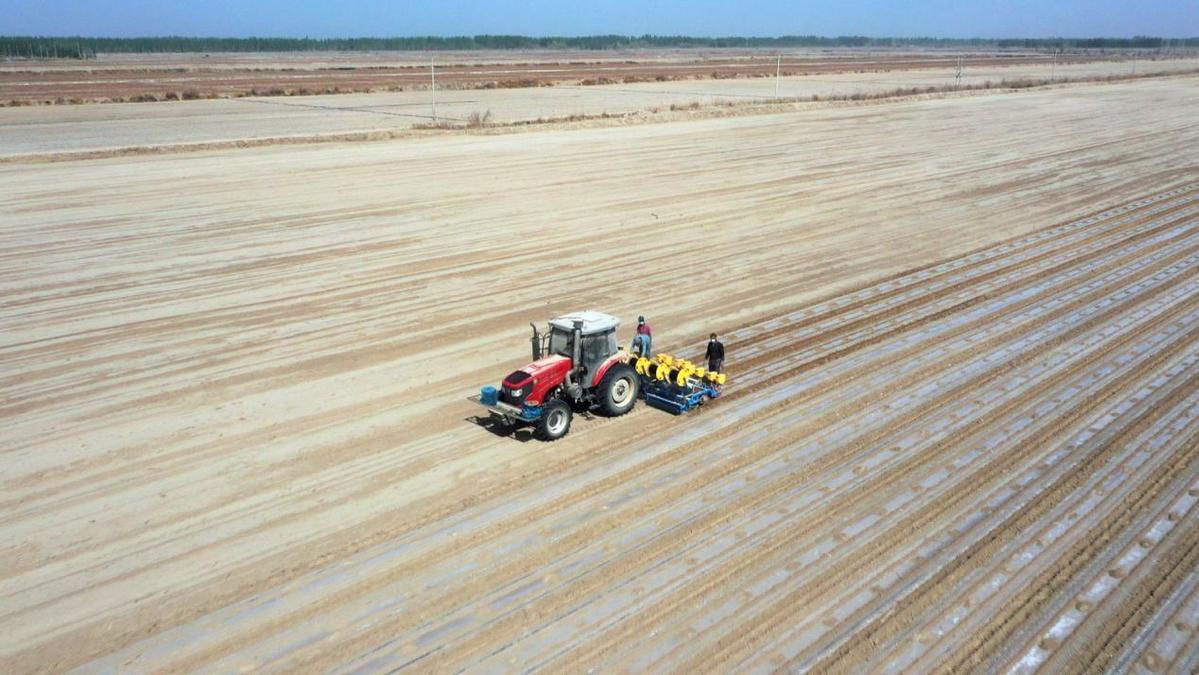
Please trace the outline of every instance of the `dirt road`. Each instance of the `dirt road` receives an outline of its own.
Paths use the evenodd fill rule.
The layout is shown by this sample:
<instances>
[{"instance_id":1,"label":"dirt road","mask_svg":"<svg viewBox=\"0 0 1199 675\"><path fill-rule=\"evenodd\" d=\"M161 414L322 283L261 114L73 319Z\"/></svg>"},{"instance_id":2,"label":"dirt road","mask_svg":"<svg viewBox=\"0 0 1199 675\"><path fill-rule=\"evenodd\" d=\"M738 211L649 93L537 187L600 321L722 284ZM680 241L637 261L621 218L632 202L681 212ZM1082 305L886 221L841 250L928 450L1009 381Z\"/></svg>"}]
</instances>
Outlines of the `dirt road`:
<instances>
[{"instance_id":1,"label":"dirt road","mask_svg":"<svg viewBox=\"0 0 1199 675\"><path fill-rule=\"evenodd\" d=\"M695 670L999 668L1193 670L1199 643L1199 386L1199 184L1194 86L1128 83L1103 87L613 129L287 148L0 167L0 318L4 327L0 356L0 663L4 670L238 668L443 669L527 666ZM652 318L660 346L695 354L709 329L725 334L732 384L718 403L682 419L644 408L625 418L579 420L566 440L549 444L496 436L477 424L464 396L523 362L526 322L584 306Z\"/></svg>"}]
</instances>

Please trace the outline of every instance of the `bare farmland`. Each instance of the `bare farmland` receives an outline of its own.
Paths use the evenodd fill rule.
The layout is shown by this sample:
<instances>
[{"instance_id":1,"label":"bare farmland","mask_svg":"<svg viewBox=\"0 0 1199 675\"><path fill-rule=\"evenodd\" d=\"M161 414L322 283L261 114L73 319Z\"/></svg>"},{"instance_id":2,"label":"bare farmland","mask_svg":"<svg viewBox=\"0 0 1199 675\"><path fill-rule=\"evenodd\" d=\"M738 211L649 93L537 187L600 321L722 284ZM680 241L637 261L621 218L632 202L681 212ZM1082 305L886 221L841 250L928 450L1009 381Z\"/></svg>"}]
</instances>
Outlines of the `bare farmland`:
<instances>
[{"instance_id":1,"label":"bare farmland","mask_svg":"<svg viewBox=\"0 0 1199 675\"><path fill-rule=\"evenodd\" d=\"M841 669L1194 670L1199 649L1199 386L1199 182L1193 77L619 128L287 147L0 166L0 419L0 663L7 670L317 669L602 668L701 670ZM524 362L526 322L584 306L653 319L660 346L693 355L709 329L727 336L731 382L724 399L680 419L642 408L625 418L580 420L569 437L552 445L491 434L462 397Z\"/></svg>"}]
</instances>

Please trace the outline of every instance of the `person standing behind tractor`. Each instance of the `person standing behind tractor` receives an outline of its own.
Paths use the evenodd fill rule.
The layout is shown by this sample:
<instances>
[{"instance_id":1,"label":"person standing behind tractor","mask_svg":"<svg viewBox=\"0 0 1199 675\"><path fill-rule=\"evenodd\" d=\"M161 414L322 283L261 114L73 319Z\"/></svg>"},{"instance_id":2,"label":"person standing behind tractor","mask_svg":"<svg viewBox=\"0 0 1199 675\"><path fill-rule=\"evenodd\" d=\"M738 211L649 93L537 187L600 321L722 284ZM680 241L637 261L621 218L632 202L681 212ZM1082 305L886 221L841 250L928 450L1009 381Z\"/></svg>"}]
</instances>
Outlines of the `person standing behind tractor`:
<instances>
[{"instance_id":1,"label":"person standing behind tractor","mask_svg":"<svg viewBox=\"0 0 1199 675\"><path fill-rule=\"evenodd\" d=\"M648 358L651 356L652 330L650 326L646 321L644 316L638 316L638 324L630 349L637 350L640 356Z\"/></svg>"},{"instance_id":2,"label":"person standing behind tractor","mask_svg":"<svg viewBox=\"0 0 1199 675\"><path fill-rule=\"evenodd\" d=\"M725 355L723 343L719 342L715 333L711 333L709 342L706 351L706 357L708 361L708 371L718 373L722 372L723 362Z\"/></svg>"}]
</instances>

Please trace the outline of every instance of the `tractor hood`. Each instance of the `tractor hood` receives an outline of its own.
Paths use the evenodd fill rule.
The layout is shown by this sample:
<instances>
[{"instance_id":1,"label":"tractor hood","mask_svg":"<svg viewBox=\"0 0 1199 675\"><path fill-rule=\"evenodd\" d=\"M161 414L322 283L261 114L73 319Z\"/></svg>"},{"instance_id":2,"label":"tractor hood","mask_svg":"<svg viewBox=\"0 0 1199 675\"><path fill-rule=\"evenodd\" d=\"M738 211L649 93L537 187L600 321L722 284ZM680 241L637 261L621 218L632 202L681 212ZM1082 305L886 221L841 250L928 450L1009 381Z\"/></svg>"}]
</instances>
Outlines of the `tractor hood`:
<instances>
[{"instance_id":1,"label":"tractor hood","mask_svg":"<svg viewBox=\"0 0 1199 675\"><path fill-rule=\"evenodd\" d=\"M531 381L556 385L563 379L570 368L570 358L558 355L551 355L535 361L508 375L504 380L504 387L520 388Z\"/></svg>"},{"instance_id":2,"label":"tractor hood","mask_svg":"<svg viewBox=\"0 0 1199 675\"><path fill-rule=\"evenodd\" d=\"M520 369L532 377L540 380L554 373L563 373L569 369L570 359L564 356L554 354L535 361Z\"/></svg>"},{"instance_id":3,"label":"tractor hood","mask_svg":"<svg viewBox=\"0 0 1199 675\"><path fill-rule=\"evenodd\" d=\"M558 355L552 355L533 362L510 374L503 382L503 399L508 403L516 405L539 405L544 401L549 392L562 384L571 368L571 359Z\"/></svg>"}]
</instances>

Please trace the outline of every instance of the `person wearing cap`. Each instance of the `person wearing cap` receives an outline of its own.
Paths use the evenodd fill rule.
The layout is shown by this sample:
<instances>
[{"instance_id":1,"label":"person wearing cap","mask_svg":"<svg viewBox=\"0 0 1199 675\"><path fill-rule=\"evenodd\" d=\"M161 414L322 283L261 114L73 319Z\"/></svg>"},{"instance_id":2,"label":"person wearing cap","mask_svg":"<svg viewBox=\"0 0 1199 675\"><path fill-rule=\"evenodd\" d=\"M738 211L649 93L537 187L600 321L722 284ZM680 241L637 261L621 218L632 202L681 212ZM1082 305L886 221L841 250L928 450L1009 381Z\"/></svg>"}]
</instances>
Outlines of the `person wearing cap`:
<instances>
[{"instance_id":1,"label":"person wearing cap","mask_svg":"<svg viewBox=\"0 0 1199 675\"><path fill-rule=\"evenodd\" d=\"M640 356L648 358L651 356L652 330L650 326L646 321L644 316L639 316L635 334L630 349L631 351L636 350Z\"/></svg>"},{"instance_id":2,"label":"person wearing cap","mask_svg":"<svg viewBox=\"0 0 1199 675\"><path fill-rule=\"evenodd\" d=\"M715 333L711 333L710 338L705 355L708 361L708 371L718 373L722 372L723 362L725 356L723 343L719 342Z\"/></svg>"}]
</instances>

